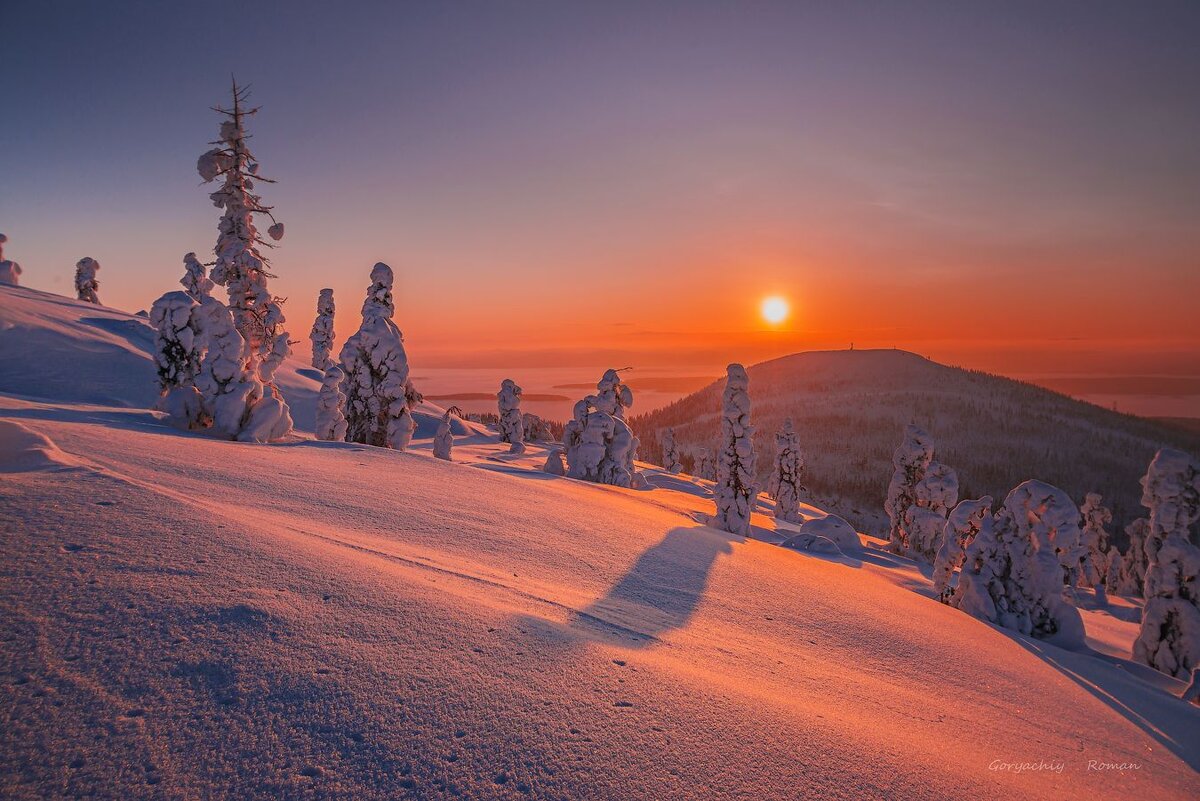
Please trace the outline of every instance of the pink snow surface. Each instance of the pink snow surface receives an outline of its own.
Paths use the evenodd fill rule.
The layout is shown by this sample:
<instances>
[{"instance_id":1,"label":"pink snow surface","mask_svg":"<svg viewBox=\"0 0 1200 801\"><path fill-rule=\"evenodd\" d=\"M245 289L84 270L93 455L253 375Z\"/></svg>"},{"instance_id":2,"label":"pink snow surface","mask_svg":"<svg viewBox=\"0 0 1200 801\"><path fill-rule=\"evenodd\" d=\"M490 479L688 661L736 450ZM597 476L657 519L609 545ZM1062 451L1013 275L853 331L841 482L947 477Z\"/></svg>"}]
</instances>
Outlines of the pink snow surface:
<instances>
[{"instance_id":1,"label":"pink snow surface","mask_svg":"<svg viewBox=\"0 0 1200 801\"><path fill-rule=\"evenodd\" d=\"M1127 660L1137 608L1122 600L1109 612L1083 611L1093 650L1071 652L995 628L933 600L931 584L910 560L882 553L873 539L860 557L817 556L771 545L797 529L775 525L764 502L747 541L701 524L712 507L710 483L648 469L652 492L593 485L541 473L544 446L514 458L496 438L477 433L456 440L453 464L431 458L427 438L406 453L298 437L278 445L238 444L174 431L153 412L55 399L34 374L22 399L0 387L0 422L40 435L73 469L13 469L0 477L0 797L144 798L967 799L1186 799L1200 795L1200 709L1178 700L1182 683ZM83 349L95 345L85 329L63 324ZM0 330L0 361L20 347ZM0 289L0 328L8 300Z\"/></svg>"}]
</instances>

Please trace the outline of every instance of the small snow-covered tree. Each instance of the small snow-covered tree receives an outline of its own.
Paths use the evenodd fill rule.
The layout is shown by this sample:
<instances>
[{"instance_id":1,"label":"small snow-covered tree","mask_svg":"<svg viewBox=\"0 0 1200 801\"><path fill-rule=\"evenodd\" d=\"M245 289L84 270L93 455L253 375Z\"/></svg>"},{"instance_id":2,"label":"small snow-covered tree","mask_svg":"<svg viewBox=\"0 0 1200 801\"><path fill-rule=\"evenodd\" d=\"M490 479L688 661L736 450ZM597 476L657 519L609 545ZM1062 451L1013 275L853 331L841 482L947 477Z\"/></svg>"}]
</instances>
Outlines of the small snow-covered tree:
<instances>
[{"instance_id":1,"label":"small snow-covered tree","mask_svg":"<svg viewBox=\"0 0 1200 801\"><path fill-rule=\"evenodd\" d=\"M0 284L18 286L22 269L18 263L14 261L4 259L3 253L4 245L8 240L6 235L0 233Z\"/></svg>"},{"instance_id":2,"label":"small snow-covered tree","mask_svg":"<svg viewBox=\"0 0 1200 801\"><path fill-rule=\"evenodd\" d=\"M392 290L394 278L391 268L382 262L372 268L370 285L362 310L362 322L358 331L345 342L341 350L340 361L345 377L342 388L346 398L347 441L404 450L410 442L414 428L412 409L422 400L409 378L409 367L401 332L393 321L394 305Z\"/></svg>"},{"instance_id":3,"label":"small snow-covered tree","mask_svg":"<svg viewBox=\"0 0 1200 801\"><path fill-rule=\"evenodd\" d=\"M662 452L662 465L665 470L672 474L677 474L682 471L682 465L679 458L680 456L678 447L675 439L674 430L672 427L665 428L661 434L660 441Z\"/></svg>"},{"instance_id":4,"label":"small snow-covered tree","mask_svg":"<svg viewBox=\"0 0 1200 801\"><path fill-rule=\"evenodd\" d=\"M634 465L634 458L639 442L624 419L624 410L632 405L633 397L630 388L621 382L618 371L609 369L597 384L597 394L588 396L576 403L571 420L565 425L563 441L566 451L567 475L573 478L624 487L640 488L646 485Z\"/></svg>"},{"instance_id":5,"label":"small snow-covered tree","mask_svg":"<svg viewBox=\"0 0 1200 801\"><path fill-rule=\"evenodd\" d=\"M207 271L204 265L200 263L193 251L184 255L185 274L180 282L189 296L198 302L210 295L214 285L213 281L207 276Z\"/></svg>"},{"instance_id":6,"label":"small snow-covered tree","mask_svg":"<svg viewBox=\"0 0 1200 801\"><path fill-rule=\"evenodd\" d=\"M510 453L519 454L524 453L524 423L520 408L520 397L523 390L511 379L504 379L500 390L497 394L500 438L501 442L510 443Z\"/></svg>"},{"instance_id":7,"label":"small snow-covered tree","mask_svg":"<svg viewBox=\"0 0 1200 801\"><path fill-rule=\"evenodd\" d=\"M553 475L562 476L566 475L566 469L563 458L563 449L555 447L551 449L543 466L543 472Z\"/></svg>"},{"instance_id":8,"label":"small snow-covered tree","mask_svg":"<svg viewBox=\"0 0 1200 801\"><path fill-rule=\"evenodd\" d=\"M195 384L201 396L204 412L212 421L213 431L227 438L250 442L268 442L281 439L291 432L293 423L287 406L275 386L261 382L247 354L247 344L238 332L229 309L214 298L208 297L192 308L193 326L206 343L207 349Z\"/></svg>"},{"instance_id":9,"label":"small snow-covered tree","mask_svg":"<svg viewBox=\"0 0 1200 801\"><path fill-rule=\"evenodd\" d=\"M927 466L924 477L913 487L913 502L905 512L905 530L908 536L908 552L912 557L933 563L940 547L948 513L958 499L958 480L956 472L948 466L932 460Z\"/></svg>"},{"instance_id":10,"label":"small snow-covered tree","mask_svg":"<svg viewBox=\"0 0 1200 801\"><path fill-rule=\"evenodd\" d=\"M949 603L953 592L951 584L954 573L963 563L965 552L985 525L991 525L991 509L993 500L989 495L975 500L965 500L958 503L945 521L941 544L936 555L932 577L934 589L944 603Z\"/></svg>"},{"instance_id":11,"label":"small snow-covered tree","mask_svg":"<svg viewBox=\"0 0 1200 801\"><path fill-rule=\"evenodd\" d=\"M323 380L318 399L315 432L317 439L325 441L346 441L347 425L344 413L347 395L341 389L346 376L337 364L330 361L327 365L323 375Z\"/></svg>"},{"instance_id":12,"label":"small snow-covered tree","mask_svg":"<svg viewBox=\"0 0 1200 801\"><path fill-rule=\"evenodd\" d=\"M906 529L905 512L916 502L915 487L923 479L934 454L932 437L920 428L911 424L906 426L902 442L893 455L894 472L888 487L885 509L890 521L889 534L889 549L902 554L908 551L908 533Z\"/></svg>"},{"instance_id":13,"label":"small snow-covered tree","mask_svg":"<svg viewBox=\"0 0 1200 801\"><path fill-rule=\"evenodd\" d=\"M97 275L101 265L98 261L90 257L85 257L76 263L75 286L78 300L100 305L98 294L99 283Z\"/></svg>"},{"instance_id":14,"label":"small snow-covered tree","mask_svg":"<svg viewBox=\"0 0 1200 801\"><path fill-rule=\"evenodd\" d=\"M256 182L272 182L259 174L259 165L248 146L245 119L260 109L242 107L249 93L234 83L232 109L215 109L227 118L221 125L216 146L198 158L197 169L205 183L221 178L223 185L209 196L215 206L224 210L220 221L211 278L215 283L226 287L236 329L246 342L248 367L262 381L270 384L275 370L290 351L281 301L268 289L269 263L260 250L260 246L273 247L259 236L254 215L266 215L273 221L267 232L274 241L282 238L284 229L273 217L271 210L254 191ZM278 391L269 393L283 401Z\"/></svg>"},{"instance_id":15,"label":"small snow-covered tree","mask_svg":"<svg viewBox=\"0 0 1200 801\"><path fill-rule=\"evenodd\" d=\"M755 485L756 473L756 461L752 438L754 429L750 421L750 397L748 391L748 376L743 366L735 363L727 366L727 377L722 399L721 430L721 446L717 456L716 480L714 488L716 512L712 520L712 526L739 536L748 536L751 528L751 517L759 488Z\"/></svg>"},{"instance_id":16,"label":"small snow-covered tree","mask_svg":"<svg viewBox=\"0 0 1200 801\"><path fill-rule=\"evenodd\" d=\"M1142 504L1150 510L1149 529L1145 545L1150 564L1145 576L1144 590L1146 599L1139 634L1133 645L1133 659L1182 680L1190 679L1194 668L1200 666L1200 550L1190 540L1190 526L1200 519L1200 461L1181 451L1165 448L1158 451L1142 481L1143 491Z\"/></svg>"},{"instance_id":17,"label":"small snow-covered tree","mask_svg":"<svg viewBox=\"0 0 1200 801\"><path fill-rule=\"evenodd\" d=\"M525 442L550 442L556 440L550 422L541 417L524 411L521 415Z\"/></svg>"},{"instance_id":18,"label":"small snow-covered tree","mask_svg":"<svg viewBox=\"0 0 1200 801\"><path fill-rule=\"evenodd\" d=\"M768 487L775 500L775 519L791 522L801 522L799 510L801 483L800 478L805 463L799 447L799 438L794 429L792 418L786 418L780 431L776 432L776 456Z\"/></svg>"},{"instance_id":19,"label":"small snow-covered tree","mask_svg":"<svg viewBox=\"0 0 1200 801\"><path fill-rule=\"evenodd\" d=\"M187 430L205 428L211 425L211 419L204 416L202 399L195 383L206 349L204 339L197 329L197 322L193 317L194 299L185 292L173 291L165 294L153 303L149 320L155 331L155 349L154 356L160 392L156 408L167 413L171 425Z\"/></svg>"},{"instance_id":20,"label":"small snow-covered tree","mask_svg":"<svg viewBox=\"0 0 1200 801\"><path fill-rule=\"evenodd\" d=\"M1062 566L1055 551L1055 541L1078 540L1079 511L1069 497L1057 488L1039 481L1026 481L1010 492L990 525L983 526L966 550L958 587L951 600L952 605L973 616L1039 638L1053 638L1066 648L1083 643L1083 626L1079 611L1062 599Z\"/></svg>"},{"instance_id":21,"label":"small snow-covered tree","mask_svg":"<svg viewBox=\"0 0 1200 801\"><path fill-rule=\"evenodd\" d=\"M694 458L695 462L694 475L699 478L710 480L714 480L716 476L716 472L715 463L712 450L708 448L697 448Z\"/></svg>"},{"instance_id":22,"label":"small snow-covered tree","mask_svg":"<svg viewBox=\"0 0 1200 801\"><path fill-rule=\"evenodd\" d=\"M433 454L436 458L448 461L452 461L453 434L451 427L451 413L447 411L440 422L434 438L433 449Z\"/></svg>"},{"instance_id":23,"label":"small snow-covered tree","mask_svg":"<svg viewBox=\"0 0 1200 801\"><path fill-rule=\"evenodd\" d=\"M311 363L314 368L324 370L332 361L331 355L334 342L334 326L335 306L332 288L325 288L320 291L317 306L317 314L309 337L312 343L312 358Z\"/></svg>"},{"instance_id":24,"label":"small snow-covered tree","mask_svg":"<svg viewBox=\"0 0 1200 801\"><path fill-rule=\"evenodd\" d=\"M1125 527L1125 533L1130 545L1123 555L1116 547L1110 549L1106 574L1106 591L1110 594L1132 597L1142 597L1145 577L1149 564L1145 546L1147 533L1149 529L1149 520L1145 517L1136 519Z\"/></svg>"},{"instance_id":25,"label":"small snow-covered tree","mask_svg":"<svg viewBox=\"0 0 1200 801\"><path fill-rule=\"evenodd\" d=\"M1104 584L1108 561L1107 556L1109 536L1105 526L1112 522L1112 512L1102 504L1102 497L1096 493L1088 493L1083 504L1080 508L1082 521L1082 555L1077 567L1078 576L1076 585L1093 588L1100 603L1106 601Z\"/></svg>"}]
</instances>

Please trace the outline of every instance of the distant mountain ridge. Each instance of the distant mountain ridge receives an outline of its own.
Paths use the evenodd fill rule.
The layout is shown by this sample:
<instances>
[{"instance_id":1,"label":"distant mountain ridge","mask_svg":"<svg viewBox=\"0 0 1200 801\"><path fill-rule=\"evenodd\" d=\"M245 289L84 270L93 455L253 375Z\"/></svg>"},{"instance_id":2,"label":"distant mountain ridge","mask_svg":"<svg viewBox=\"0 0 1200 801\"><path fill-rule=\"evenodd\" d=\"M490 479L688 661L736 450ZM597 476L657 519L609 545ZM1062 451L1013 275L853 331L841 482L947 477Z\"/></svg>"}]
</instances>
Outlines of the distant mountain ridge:
<instances>
[{"instance_id":1,"label":"distant mountain ridge","mask_svg":"<svg viewBox=\"0 0 1200 801\"><path fill-rule=\"evenodd\" d=\"M759 472L765 479L774 453L774 435L786 417L793 417L806 459L805 482L814 499L835 509L864 530L880 532L885 491L892 471L891 458L906 423L921 425L935 438L937 458L959 472L962 498L991 494L997 503L1019 482L1033 477L1059 486L1080 503L1087 492L1100 492L1114 512L1114 529L1122 539L1124 525L1142 514L1139 480L1156 450L1165 445L1200 453L1200 434L1096 406L1032 384L977 371L945 366L904 350L805 351L758 364L748 368ZM711 447L717 438L721 380L663 408L634 418L631 423L642 442L641 457L655 463L660 458L659 433L671 425L682 448Z\"/></svg>"}]
</instances>

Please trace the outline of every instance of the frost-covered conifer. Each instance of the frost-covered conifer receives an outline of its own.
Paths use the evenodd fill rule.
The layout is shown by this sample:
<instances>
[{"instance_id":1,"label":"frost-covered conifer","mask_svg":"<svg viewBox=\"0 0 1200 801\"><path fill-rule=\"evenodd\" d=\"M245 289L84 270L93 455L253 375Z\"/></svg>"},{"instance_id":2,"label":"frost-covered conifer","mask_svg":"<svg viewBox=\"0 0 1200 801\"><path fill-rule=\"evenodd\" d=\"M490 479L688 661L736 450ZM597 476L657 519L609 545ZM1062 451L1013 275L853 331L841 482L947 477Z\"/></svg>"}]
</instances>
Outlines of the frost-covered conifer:
<instances>
[{"instance_id":1,"label":"frost-covered conifer","mask_svg":"<svg viewBox=\"0 0 1200 801\"><path fill-rule=\"evenodd\" d=\"M1055 551L1055 542L1078 540L1079 511L1069 497L1057 488L1039 481L1026 481L1010 492L990 525L984 525L966 550L958 587L951 600L952 605L971 615L1038 638L1053 638L1066 647L1081 645L1083 641L1083 626L1079 611L1062 599L1062 566Z\"/></svg>"},{"instance_id":2,"label":"frost-covered conifer","mask_svg":"<svg viewBox=\"0 0 1200 801\"><path fill-rule=\"evenodd\" d=\"M312 343L312 367L323 371L332 361L331 356L334 340L334 324L335 306L332 288L321 289L317 304L317 314L309 337Z\"/></svg>"},{"instance_id":3,"label":"frost-covered conifer","mask_svg":"<svg viewBox=\"0 0 1200 801\"><path fill-rule=\"evenodd\" d=\"M905 512L905 530L908 536L908 552L912 557L933 563L940 547L949 509L958 501L958 480L956 472L951 468L937 461L931 461L927 467L924 476L913 488L913 502Z\"/></svg>"},{"instance_id":4,"label":"frost-covered conifer","mask_svg":"<svg viewBox=\"0 0 1200 801\"><path fill-rule=\"evenodd\" d=\"M199 262L194 252L190 252L184 255L185 274L180 282L189 296L198 302L210 295L214 285L213 281L208 277L205 266Z\"/></svg>"},{"instance_id":5,"label":"frost-covered conifer","mask_svg":"<svg viewBox=\"0 0 1200 801\"><path fill-rule=\"evenodd\" d=\"M953 591L951 581L954 573L963 563L965 552L985 525L991 525L991 509L993 500L989 495L976 500L965 500L957 504L945 522L941 544L936 556L932 577L934 588L942 601L948 603Z\"/></svg>"},{"instance_id":6,"label":"frost-covered conifer","mask_svg":"<svg viewBox=\"0 0 1200 801\"><path fill-rule=\"evenodd\" d=\"M341 389L346 375L337 364L330 361L324 372L322 386L319 394L316 418L316 439L327 441L346 441L347 425L344 412L347 397Z\"/></svg>"},{"instance_id":7,"label":"frost-covered conifer","mask_svg":"<svg viewBox=\"0 0 1200 801\"><path fill-rule=\"evenodd\" d=\"M212 423L204 414L202 400L195 383L206 348L204 340L197 329L197 321L193 319L194 299L185 292L173 291L165 294L153 303L149 320L155 331L155 350L154 357L161 394L155 408L166 412L172 425L186 430L204 428Z\"/></svg>"},{"instance_id":8,"label":"frost-covered conifer","mask_svg":"<svg viewBox=\"0 0 1200 801\"><path fill-rule=\"evenodd\" d=\"M451 413L447 411L440 422L434 438L433 449L433 455L437 458L448 461L452 461L451 453L453 444L453 434L451 428Z\"/></svg>"},{"instance_id":9,"label":"frost-covered conifer","mask_svg":"<svg viewBox=\"0 0 1200 801\"><path fill-rule=\"evenodd\" d=\"M192 308L193 325L208 346L195 384L200 393L205 414L212 420L212 430L227 438L251 442L271 442L282 438L292 431L292 422L287 405L274 385L262 384L247 355L247 344L236 329L230 310L211 296Z\"/></svg>"},{"instance_id":10,"label":"frost-covered conifer","mask_svg":"<svg viewBox=\"0 0 1200 801\"><path fill-rule=\"evenodd\" d=\"M504 379L500 390L497 394L500 438L501 442L510 443L510 453L519 454L524 452L524 423L520 408L520 398L522 390L512 379Z\"/></svg>"},{"instance_id":11,"label":"frost-covered conifer","mask_svg":"<svg viewBox=\"0 0 1200 801\"><path fill-rule=\"evenodd\" d=\"M671 426L662 431L660 442L662 450L662 465L665 470L672 474L679 474L682 470L679 451L674 434L674 430Z\"/></svg>"},{"instance_id":12,"label":"frost-covered conifer","mask_svg":"<svg viewBox=\"0 0 1200 801\"><path fill-rule=\"evenodd\" d=\"M1110 550L1106 575L1106 591L1110 594L1142 598L1145 577L1149 564L1145 546L1149 523L1148 518L1138 518L1124 528L1130 544L1124 555L1115 547Z\"/></svg>"},{"instance_id":13,"label":"frost-covered conifer","mask_svg":"<svg viewBox=\"0 0 1200 801\"><path fill-rule=\"evenodd\" d=\"M3 254L4 244L8 241L6 235L0 233L0 284L5 284L15 286L19 285L19 278L22 273L22 269L19 264L14 261L4 259Z\"/></svg>"},{"instance_id":14,"label":"frost-covered conifer","mask_svg":"<svg viewBox=\"0 0 1200 801\"><path fill-rule=\"evenodd\" d=\"M625 487L642 488L645 482L634 466L634 458L639 442L624 419L624 410L632 405L633 397L630 388L621 382L618 371L609 369L597 385L597 394L587 396L575 405L572 419L564 427L564 445L566 449L567 475L573 478Z\"/></svg>"},{"instance_id":15,"label":"frost-covered conifer","mask_svg":"<svg viewBox=\"0 0 1200 801\"><path fill-rule=\"evenodd\" d=\"M409 366L400 331L394 322L393 273L389 265L378 263L372 268L370 285L362 310L362 322L358 331L343 344L339 360L345 373L343 388L346 399L347 441L404 450L410 442L414 428L412 410L422 399L409 379Z\"/></svg>"},{"instance_id":16,"label":"frost-covered conifer","mask_svg":"<svg viewBox=\"0 0 1200 801\"><path fill-rule=\"evenodd\" d=\"M270 383L277 367L290 351L281 302L268 290L269 264L258 248L271 245L261 239L256 228L255 214L265 214L274 222L267 232L275 241L283 237L283 225L274 221L271 210L254 191L256 181L271 182L259 174L259 165L249 149L244 123L246 116L257 113L258 108L242 108L248 92L233 85L233 109L217 109L229 119L222 122L217 147L203 154L197 161L198 172L206 183L221 177L222 186L210 195L214 205L224 210L218 228L219 232L211 278L215 283L226 287L236 329L246 342L248 368L262 381ZM269 395L283 400L278 392L273 390Z\"/></svg>"},{"instance_id":17,"label":"frost-covered conifer","mask_svg":"<svg viewBox=\"0 0 1200 801\"><path fill-rule=\"evenodd\" d=\"M916 485L922 480L933 457L933 439L920 428L911 424L906 427L903 441L893 455L894 472L889 485L885 506L885 511L890 520L889 537L891 550L897 553L906 553L909 546L904 513L916 502L915 491Z\"/></svg>"},{"instance_id":18,"label":"frost-covered conifer","mask_svg":"<svg viewBox=\"0 0 1200 801\"><path fill-rule=\"evenodd\" d=\"M1184 681L1200 663L1200 549L1191 542L1189 529L1200 517L1200 462L1184 452L1165 448L1157 453L1142 481L1143 491L1142 504L1150 510L1149 527L1145 545L1150 564L1145 576L1144 591L1146 599L1139 634L1133 645L1133 659Z\"/></svg>"},{"instance_id":19,"label":"frost-covered conifer","mask_svg":"<svg viewBox=\"0 0 1200 801\"><path fill-rule=\"evenodd\" d=\"M549 442L554 440L554 436L550 424L544 419L536 415L523 412L521 416L523 426L525 442Z\"/></svg>"},{"instance_id":20,"label":"frost-covered conifer","mask_svg":"<svg viewBox=\"0 0 1200 801\"><path fill-rule=\"evenodd\" d=\"M716 472L715 463L712 450L708 448L698 448L694 457L695 463L694 473L695 477L710 480L714 480L716 476Z\"/></svg>"},{"instance_id":21,"label":"frost-covered conifer","mask_svg":"<svg viewBox=\"0 0 1200 801\"><path fill-rule=\"evenodd\" d=\"M721 431L721 445L717 458L716 482L714 488L716 511L711 523L715 527L743 537L750 534L751 518L758 490L755 485L756 461L752 439L754 429L750 422L750 397L748 393L748 375L741 364L730 364L727 368L727 377L722 402Z\"/></svg>"},{"instance_id":22,"label":"frost-covered conifer","mask_svg":"<svg viewBox=\"0 0 1200 801\"><path fill-rule=\"evenodd\" d=\"M798 438L791 418L787 418L775 436L776 444L776 454L774 466L769 482L769 489L775 500L775 519L791 522L800 522L799 508L801 484L800 479L804 464L803 457L799 449Z\"/></svg>"},{"instance_id":23,"label":"frost-covered conifer","mask_svg":"<svg viewBox=\"0 0 1200 801\"><path fill-rule=\"evenodd\" d=\"M543 472L553 475L562 476L566 475L566 469L563 458L563 449L555 447L551 449L543 466Z\"/></svg>"},{"instance_id":24,"label":"frost-covered conifer","mask_svg":"<svg viewBox=\"0 0 1200 801\"><path fill-rule=\"evenodd\" d=\"M1111 511L1102 504L1102 497L1095 493L1088 493L1083 504L1080 508L1082 521L1082 555L1079 561L1076 585L1094 588L1098 600L1102 603L1106 600L1104 585L1108 561L1107 556L1109 536L1105 526L1113 521Z\"/></svg>"},{"instance_id":25,"label":"frost-covered conifer","mask_svg":"<svg viewBox=\"0 0 1200 801\"><path fill-rule=\"evenodd\" d=\"M98 294L99 283L97 275L101 265L98 261L90 257L85 257L76 263L75 284L78 300L100 305Z\"/></svg>"}]
</instances>

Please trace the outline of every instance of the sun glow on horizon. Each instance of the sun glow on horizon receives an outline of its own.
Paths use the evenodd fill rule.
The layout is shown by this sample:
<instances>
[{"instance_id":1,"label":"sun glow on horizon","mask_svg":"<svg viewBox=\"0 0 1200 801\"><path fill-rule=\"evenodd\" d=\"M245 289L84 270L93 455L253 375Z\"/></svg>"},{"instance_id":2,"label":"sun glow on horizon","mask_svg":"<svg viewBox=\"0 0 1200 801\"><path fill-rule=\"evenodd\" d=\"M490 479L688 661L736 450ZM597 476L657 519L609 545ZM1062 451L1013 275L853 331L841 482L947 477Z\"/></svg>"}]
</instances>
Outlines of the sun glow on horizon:
<instances>
[{"instance_id":1,"label":"sun glow on horizon","mask_svg":"<svg viewBox=\"0 0 1200 801\"><path fill-rule=\"evenodd\" d=\"M763 299L761 306L761 315L766 322L772 325L777 325L787 319L790 313L790 306L787 300L780 296L770 296Z\"/></svg>"}]
</instances>

